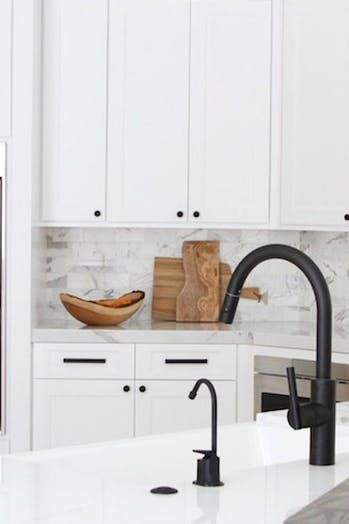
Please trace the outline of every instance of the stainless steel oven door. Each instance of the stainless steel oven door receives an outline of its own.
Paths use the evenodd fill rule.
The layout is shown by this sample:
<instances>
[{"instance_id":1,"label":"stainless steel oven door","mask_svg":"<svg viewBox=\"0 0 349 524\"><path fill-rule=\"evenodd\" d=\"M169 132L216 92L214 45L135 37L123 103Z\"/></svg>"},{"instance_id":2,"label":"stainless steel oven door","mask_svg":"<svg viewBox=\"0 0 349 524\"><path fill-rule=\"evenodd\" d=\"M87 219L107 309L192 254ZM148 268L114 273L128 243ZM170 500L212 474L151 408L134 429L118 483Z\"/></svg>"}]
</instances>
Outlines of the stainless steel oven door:
<instances>
[{"instance_id":1,"label":"stainless steel oven door","mask_svg":"<svg viewBox=\"0 0 349 524\"><path fill-rule=\"evenodd\" d=\"M278 409L284 409L288 408L288 385L287 378L283 376L260 374L256 374L255 377L255 410L254 408L255 415L263 411ZM298 395L304 400L310 398L310 379L301 379L297 378L297 383ZM268 394L270 397L270 404L272 404L271 400L274 396L275 402L273 408L267 409L263 406L265 398Z\"/></svg>"},{"instance_id":2,"label":"stainless steel oven door","mask_svg":"<svg viewBox=\"0 0 349 524\"><path fill-rule=\"evenodd\" d=\"M274 398L274 409L288 409L288 385L287 378L284 376L271 375L259 373L255 373L255 404L254 408L255 415L263 411L267 411L270 409L266 409L267 402L262 400L268 399L270 405L271 403L270 399ZM305 401L310 398L311 379L303 377L301 378L297 378L297 387L299 396L301 401ZM337 378L336 391L336 398L337 402L345 401L349 401L349 382Z\"/></svg>"}]
</instances>

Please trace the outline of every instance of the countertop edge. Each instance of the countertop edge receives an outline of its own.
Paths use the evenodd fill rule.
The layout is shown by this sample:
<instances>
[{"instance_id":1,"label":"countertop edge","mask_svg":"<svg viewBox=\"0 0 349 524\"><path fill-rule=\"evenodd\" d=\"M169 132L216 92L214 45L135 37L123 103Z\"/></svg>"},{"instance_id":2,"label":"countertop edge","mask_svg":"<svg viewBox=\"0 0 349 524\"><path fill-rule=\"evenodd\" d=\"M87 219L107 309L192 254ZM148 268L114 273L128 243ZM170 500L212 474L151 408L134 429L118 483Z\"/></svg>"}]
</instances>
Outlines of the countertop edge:
<instances>
[{"instance_id":1,"label":"countertop edge","mask_svg":"<svg viewBox=\"0 0 349 524\"><path fill-rule=\"evenodd\" d=\"M202 325L150 322L127 323L123 326L118 328L96 328L77 325L46 326L34 328L32 332L32 343L109 343L154 344L210 344L282 347L294 349L315 350L315 326L309 323L261 322L254 324L246 324L242 323L234 327L218 324L210 324ZM337 353L349 353L349 333L342 331L333 331L333 351Z\"/></svg>"}]
</instances>

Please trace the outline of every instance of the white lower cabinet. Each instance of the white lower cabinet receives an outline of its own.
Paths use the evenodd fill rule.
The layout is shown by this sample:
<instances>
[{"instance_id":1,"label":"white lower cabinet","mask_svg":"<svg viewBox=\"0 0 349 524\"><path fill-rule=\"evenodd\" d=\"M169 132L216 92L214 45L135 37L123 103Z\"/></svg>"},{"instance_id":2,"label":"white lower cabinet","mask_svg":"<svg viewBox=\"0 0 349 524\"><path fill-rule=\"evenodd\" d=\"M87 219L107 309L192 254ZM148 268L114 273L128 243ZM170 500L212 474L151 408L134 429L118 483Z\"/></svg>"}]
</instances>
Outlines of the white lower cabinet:
<instances>
[{"instance_id":1,"label":"white lower cabinet","mask_svg":"<svg viewBox=\"0 0 349 524\"><path fill-rule=\"evenodd\" d=\"M139 436L207 427L211 425L211 400L209 392L206 386L202 385L195 400L189 400L188 395L196 382L192 380L180 381L152 381L144 380L136 382L135 394L136 398L135 407L136 414L135 423L135 435ZM218 402L218 424L230 424L236 421L236 394L235 381L217 381L213 383L216 389Z\"/></svg>"},{"instance_id":2,"label":"white lower cabinet","mask_svg":"<svg viewBox=\"0 0 349 524\"><path fill-rule=\"evenodd\" d=\"M133 437L134 415L134 406L133 383L129 380L41 380L35 380L34 387L33 433L33 450L96 442L129 437Z\"/></svg>"},{"instance_id":3,"label":"white lower cabinet","mask_svg":"<svg viewBox=\"0 0 349 524\"><path fill-rule=\"evenodd\" d=\"M211 425L211 398L206 385L201 387L195 400L189 400L188 395L198 378L204 377L212 380L217 391L219 424L230 424L236 422L236 346L196 344L128 344L42 344L34 344L33 430L33 450L97 442L124 438L207 427Z\"/></svg>"}]
</instances>

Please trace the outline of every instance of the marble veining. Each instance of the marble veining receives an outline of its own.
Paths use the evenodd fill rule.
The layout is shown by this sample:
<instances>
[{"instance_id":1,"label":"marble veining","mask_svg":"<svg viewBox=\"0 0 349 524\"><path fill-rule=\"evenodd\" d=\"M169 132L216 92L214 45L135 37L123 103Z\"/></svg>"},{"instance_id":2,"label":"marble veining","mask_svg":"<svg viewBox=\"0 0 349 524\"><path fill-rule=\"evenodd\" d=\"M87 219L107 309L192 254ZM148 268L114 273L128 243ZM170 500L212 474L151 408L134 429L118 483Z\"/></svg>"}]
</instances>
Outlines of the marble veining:
<instances>
[{"instance_id":1,"label":"marble veining","mask_svg":"<svg viewBox=\"0 0 349 524\"><path fill-rule=\"evenodd\" d=\"M345 524L349 523L349 481L348 479L343 482L327 493L307 506L295 515L289 518L285 522L285 524Z\"/></svg>"},{"instance_id":2,"label":"marble veining","mask_svg":"<svg viewBox=\"0 0 349 524\"><path fill-rule=\"evenodd\" d=\"M41 293L37 293L36 308L38 322L46 319L63 320L68 317L59 300L59 293L64 291L90 299L115 296L133 289L143 289L147 295L146 305L138 315L139 320L149 320L151 316L151 300L153 261L155 256L180 256L183 240L220 240L221 261L228 262L234 268L244 255L256 247L269 243L285 243L300 249L312 257L322 270L330 287L333 303L335 326L349 331L349 237L347 233L282 231L233 230L212 230L196 229L190 230L166 229L106 228L43 228L39 268L35 278ZM270 261L255 268L246 284L259 286L263 292L269 290L269 304L265 305L245 300L239 305L237 320L242 322L257 321L291 321L312 322L315 318L315 306L313 293L305 279L298 269L282 261Z\"/></svg>"},{"instance_id":3,"label":"marble veining","mask_svg":"<svg viewBox=\"0 0 349 524\"><path fill-rule=\"evenodd\" d=\"M169 343L178 344L216 344L260 346L306 350L315 350L315 324L298 322L268 322L264 321L235 323L231 326L219 323L180 323L145 320L133 318L119 326L101 328L87 327L69 318L65 320L51 320L42 321L33 331L32 338L33 342L52 343L106 343L163 344ZM333 334L333 353L349 353L348 335L346 331L335 327Z\"/></svg>"}]
</instances>

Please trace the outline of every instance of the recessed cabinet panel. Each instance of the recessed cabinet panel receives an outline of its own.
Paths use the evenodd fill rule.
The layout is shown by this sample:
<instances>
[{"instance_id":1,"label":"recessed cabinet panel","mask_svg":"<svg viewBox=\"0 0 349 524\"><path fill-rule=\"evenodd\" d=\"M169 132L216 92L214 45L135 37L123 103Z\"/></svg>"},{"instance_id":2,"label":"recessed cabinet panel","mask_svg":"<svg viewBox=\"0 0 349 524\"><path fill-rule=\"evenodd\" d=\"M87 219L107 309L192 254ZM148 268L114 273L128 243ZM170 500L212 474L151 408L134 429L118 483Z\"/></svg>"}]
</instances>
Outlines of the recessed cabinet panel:
<instances>
[{"instance_id":1,"label":"recessed cabinet panel","mask_svg":"<svg viewBox=\"0 0 349 524\"><path fill-rule=\"evenodd\" d=\"M271 0L193 0L192 9L190 127L190 187L189 218L195 222L267 223L269 215L270 127L271 20Z\"/></svg>"},{"instance_id":2,"label":"recessed cabinet panel","mask_svg":"<svg viewBox=\"0 0 349 524\"><path fill-rule=\"evenodd\" d=\"M1 0L0 5L0 137L8 137L11 133L11 46L12 24L12 0Z\"/></svg>"},{"instance_id":3,"label":"recessed cabinet panel","mask_svg":"<svg viewBox=\"0 0 349 524\"><path fill-rule=\"evenodd\" d=\"M349 3L345 0L284 0L283 84L282 131L282 185L281 218L283 224L331 226L346 225L345 215L349 213L349 11Z\"/></svg>"},{"instance_id":4,"label":"recessed cabinet panel","mask_svg":"<svg viewBox=\"0 0 349 524\"><path fill-rule=\"evenodd\" d=\"M189 40L190 0L110 0L109 58L109 126L108 149L108 218L112 221L140 221L144 222L163 221L184 222L187 214L188 97L189 83Z\"/></svg>"},{"instance_id":5,"label":"recessed cabinet panel","mask_svg":"<svg viewBox=\"0 0 349 524\"><path fill-rule=\"evenodd\" d=\"M44 0L43 71L42 198L42 218L46 221L100 221L105 219L106 137L107 69L107 0Z\"/></svg>"},{"instance_id":6,"label":"recessed cabinet panel","mask_svg":"<svg viewBox=\"0 0 349 524\"><path fill-rule=\"evenodd\" d=\"M204 385L200 390L195 400L188 399L188 394L194 385L195 381L137 381L135 390L136 398L136 436L162 433L207 427L211 425L211 398L208 390ZM218 424L231 424L235 422L236 407L235 382L225 381L214 381L218 402Z\"/></svg>"},{"instance_id":7,"label":"recessed cabinet panel","mask_svg":"<svg viewBox=\"0 0 349 524\"><path fill-rule=\"evenodd\" d=\"M40 449L98 442L133 436L134 398L133 381L73 380L39 380L34 380L33 439L33 446L35 450Z\"/></svg>"}]
</instances>

